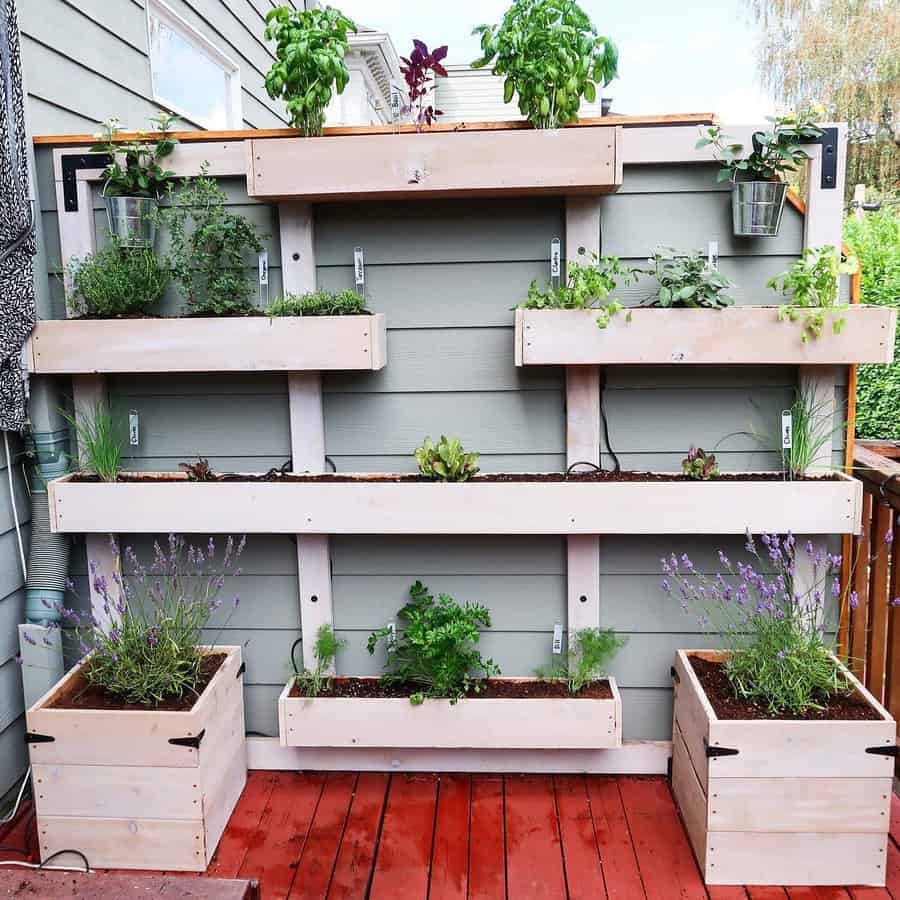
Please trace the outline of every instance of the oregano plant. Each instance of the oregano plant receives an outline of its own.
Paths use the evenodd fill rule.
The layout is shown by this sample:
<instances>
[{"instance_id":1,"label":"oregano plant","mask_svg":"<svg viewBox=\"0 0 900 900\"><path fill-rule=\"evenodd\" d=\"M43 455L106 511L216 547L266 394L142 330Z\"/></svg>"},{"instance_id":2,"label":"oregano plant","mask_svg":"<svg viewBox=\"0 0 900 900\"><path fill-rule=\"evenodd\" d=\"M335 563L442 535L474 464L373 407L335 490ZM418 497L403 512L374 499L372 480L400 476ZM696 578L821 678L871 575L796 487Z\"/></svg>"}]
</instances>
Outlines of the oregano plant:
<instances>
[{"instance_id":1,"label":"oregano plant","mask_svg":"<svg viewBox=\"0 0 900 900\"><path fill-rule=\"evenodd\" d=\"M345 59L349 46L347 34L358 30L352 20L333 7L299 10L284 5L269 11L266 16L265 38L276 42L276 59L265 79L266 90L271 98L284 100L293 125L307 136L321 136L324 127L325 112L335 93L342 94L351 78Z\"/></svg>"},{"instance_id":2,"label":"oregano plant","mask_svg":"<svg viewBox=\"0 0 900 900\"><path fill-rule=\"evenodd\" d=\"M471 64L476 69L493 63L493 74L505 77L504 100L508 103L517 95L520 112L537 128L556 128L577 120L582 98L595 103L597 83L604 87L617 76L618 51L609 37L599 36L590 18L574 0L515 0L498 25L480 25L472 33L481 36L482 57Z\"/></svg>"}]
</instances>

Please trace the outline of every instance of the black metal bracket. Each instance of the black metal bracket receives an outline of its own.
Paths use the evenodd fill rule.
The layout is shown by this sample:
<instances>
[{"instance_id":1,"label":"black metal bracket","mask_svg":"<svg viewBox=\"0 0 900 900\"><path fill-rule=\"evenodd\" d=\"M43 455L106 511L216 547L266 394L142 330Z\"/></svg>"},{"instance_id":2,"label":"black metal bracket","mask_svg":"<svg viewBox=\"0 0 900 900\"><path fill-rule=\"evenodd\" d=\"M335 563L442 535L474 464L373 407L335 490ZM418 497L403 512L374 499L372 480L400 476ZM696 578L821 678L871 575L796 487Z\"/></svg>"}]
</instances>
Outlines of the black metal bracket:
<instances>
[{"instance_id":1,"label":"black metal bracket","mask_svg":"<svg viewBox=\"0 0 900 900\"><path fill-rule=\"evenodd\" d=\"M897 758L900 753L900 748L895 744L893 745L868 747L864 750L868 754Z\"/></svg>"},{"instance_id":2,"label":"black metal bracket","mask_svg":"<svg viewBox=\"0 0 900 900\"><path fill-rule=\"evenodd\" d=\"M64 205L65 212L78 212L77 182L77 172L81 169L91 169L104 168L112 162L112 155L105 153L86 153L80 154L63 155L61 164L62 170Z\"/></svg>"},{"instance_id":3,"label":"black metal bracket","mask_svg":"<svg viewBox=\"0 0 900 900\"><path fill-rule=\"evenodd\" d=\"M24 739L26 744L33 744L54 742L56 737L32 732L25 732Z\"/></svg>"},{"instance_id":4,"label":"black metal bracket","mask_svg":"<svg viewBox=\"0 0 900 900\"><path fill-rule=\"evenodd\" d=\"M673 757L667 757L667 781L671 784L673 776Z\"/></svg>"},{"instance_id":5,"label":"black metal bracket","mask_svg":"<svg viewBox=\"0 0 900 900\"><path fill-rule=\"evenodd\" d=\"M821 189L835 189L837 185L837 166L838 130L835 126L821 129L822 133L819 137L802 140L803 144L820 144L822 148L821 173Z\"/></svg>"},{"instance_id":6,"label":"black metal bracket","mask_svg":"<svg viewBox=\"0 0 900 900\"><path fill-rule=\"evenodd\" d=\"M178 738L170 738L167 742L172 745L187 747L195 749L199 749L202 740L205 734L205 729L200 731L198 735Z\"/></svg>"},{"instance_id":7,"label":"black metal bracket","mask_svg":"<svg viewBox=\"0 0 900 900\"><path fill-rule=\"evenodd\" d=\"M680 676L674 665L670 667L670 673L671 677L676 683L680 683Z\"/></svg>"},{"instance_id":8,"label":"black metal bracket","mask_svg":"<svg viewBox=\"0 0 900 900\"><path fill-rule=\"evenodd\" d=\"M707 758L714 758L739 755L739 750L736 748L723 747L715 746L710 746L706 738L704 738L703 741Z\"/></svg>"},{"instance_id":9,"label":"black metal bracket","mask_svg":"<svg viewBox=\"0 0 900 900\"><path fill-rule=\"evenodd\" d=\"M245 673L246 669L246 662L243 660L237 672L235 678L239 678Z\"/></svg>"}]
</instances>

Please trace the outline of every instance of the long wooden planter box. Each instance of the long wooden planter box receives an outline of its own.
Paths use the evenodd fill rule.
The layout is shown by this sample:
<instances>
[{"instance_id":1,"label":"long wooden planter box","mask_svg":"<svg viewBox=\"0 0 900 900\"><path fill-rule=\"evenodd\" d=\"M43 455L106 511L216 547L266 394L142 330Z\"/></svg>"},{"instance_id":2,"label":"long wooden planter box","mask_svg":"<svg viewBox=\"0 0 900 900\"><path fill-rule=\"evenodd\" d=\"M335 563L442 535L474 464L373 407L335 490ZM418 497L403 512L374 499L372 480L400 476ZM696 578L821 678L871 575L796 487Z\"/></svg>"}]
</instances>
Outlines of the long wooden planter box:
<instances>
[{"instance_id":1,"label":"long wooden planter box","mask_svg":"<svg viewBox=\"0 0 900 900\"><path fill-rule=\"evenodd\" d=\"M687 658L693 655L722 659L722 652L681 650L676 654L672 778L673 791L706 883L713 885L756 883L818 885L850 884L884 885L894 759L872 751L895 748L896 723L855 678L854 683L883 717L879 720L853 721L721 720L716 716Z\"/></svg>"},{"instance_id":2,"label":"long wooden planter box","mask_svg":"<svg viewBox=\"0 0 900 900\"><path fill-rule=\"evenodd\" d=\"M287 747L324 748L545 749L602 749L622 746L621 700L615 679L608 678L613 697L609 699L515 699L503 698L463 699L452 705L448 700L427 699L416 707L408 699L306 698L289 696L292 682L288 683L278 700L280 743Z\"/></svg>"},{"instance_id":3,"label":"long wooden planter box","mask_svg":"<svg viewBox=\"0 0 900 900\"><path fill-rule=\"evenodd\" d=\"M81 849L93 868L205 871L246 782L246 756L240 647L215 647L228 657L191 710L183 712L49 709L50 700L69 688L81 667L76 666L26 713L26 720L42 860L62 849Z\"/></svg>"},{"instance_id":4,"label":"long wooden planter box","mask_svg":"<svg viewBox=\"0 0 900 900\"><path fill-rule=\"evenodd\" d=\"M67 475L48 484L52 531L66 533L165 533L173 530L188 533L443 534L744 534L747 530L822 534L857 533L860 527L862 482L844 475L805 481L615 482L470 482L459 484L379 481L362 475L354 482L188 482L180 472L151 476L144 473L140 482L95 483L74 481Z\"/></svg>"},{"instance_id":5,"label":"long wooden planter box","mask_svg":"<svg viewBox=\"0 0 900 900\"><path fill-rule=\"evenodd\" d=\"M778 308L743 306L719 310L683 309L633 309L629 323L624 312L614 317L606 329L597 328L594 312L582 310L515 310L515 359L517 365L675 365L832 365L862 363L889 363L893 360L897 309L859 305L842 308L839 315L847 321L840 335L833 334L828 324L820 338L803 343L800 323L778 321Z\"/></svg>"},{"instance_id":6,"label":"long wooden planter box","mask_svg":"<svg viewBox=\"0 0 900 900\"><path fill-rule=\"evenodd\" d=\"M288 371L379 370L386 364L385 316L377 314L348 316L133 319L95 320L47 320L39 322L26 350L31 371L37 374Z\"/></svg>"},{"instance_id":7,"label":"long wooden planter box","mask_svg":"<svg viewBox=\"0 0 900 900\"><path fill-rule=\"evenodd\" d=\"M326 139L288 138L249 140L247 187L249 196L261 198L302 197L311 200L349 200L384 197L413 197L598 192L611 190L623 183L618 148L620 129L612 125L547 131L529 129L333 136Z\"/></svg>"}]
</instances>

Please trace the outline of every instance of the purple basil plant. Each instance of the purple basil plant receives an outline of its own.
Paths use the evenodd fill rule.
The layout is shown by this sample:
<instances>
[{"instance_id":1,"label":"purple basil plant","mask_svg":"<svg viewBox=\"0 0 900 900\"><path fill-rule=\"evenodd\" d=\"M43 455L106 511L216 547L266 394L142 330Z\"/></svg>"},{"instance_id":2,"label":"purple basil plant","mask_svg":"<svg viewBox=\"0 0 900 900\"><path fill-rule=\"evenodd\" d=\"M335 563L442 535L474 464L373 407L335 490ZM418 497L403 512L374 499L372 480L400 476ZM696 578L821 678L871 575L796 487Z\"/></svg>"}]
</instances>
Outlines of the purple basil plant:
<instances>
[{"instance_id":1,"label":"purple basil plant","mask_svg":"<svg viewBox=\"0 0 900 900\"><path fill-rule=\"evenodd\" d=\"M154 542L152 560L146 565L130 545L121 553L117 541L110 537L113 560L112 573L103 572L95 560L89 562L89 576L94 595L100 598L101 608L96 614L67 608L60 610L67 633L76 640L79 655L91 654L83 672L87 681L124 703L150 705L198 693L204 658L199 645L214 646L241 602L237 594L226 603L222 595L228 582L242 573L238 563L246 543L245 536L236 541L231 535L218 544L212 536L203 544L189 543L184 537L171 534L164 545ZM202 632L215 617L219 629L213 640L202 640ZM72 593L76 586L70 581L67 586Z\"/></svg>"},{"instance_id":2,"label":"purple basil plant","mask_svg":"<svg viewBox=\"0 0 900 900\"><path fill-rule=\"evenodd\" d=\"M842 558L807 541L799 549L794 535L761 534L757 540L748 531L745 547L747 560L732 560L719 549L719 571L712 573L701 571L686 554L673 554L661 560L664 576L662 590L680 602L684 612L695 615L700 630L718 636L729 652L723 665L736 696L765 707L771 715L801 715L825 705L830 694L847 689L846 678L835 657L834 633L841 594L840 571ZM855 594L848 597L851 607L857 603ZM889 534L885 548L894 537Z\"/></svg>"},{"instance_id":3,"label":"purple basil plant","mask_svg":"<svg viewBox=\"0 0 900 900\"><path fill-rule=\"evenodd\" d=\"M417 39L413 39L414 48L408 57L400 57L403 64L401 71L407 83L409 103L405 109L406 113L414 113L415 124L420 131L423 126L430 126L443 113L428 102L429 95L434 91L436 77L448 77L448 73L442 64L448 53L448 47L444 45L430 51L425 43Z\"/></svg>"}]
</instances>

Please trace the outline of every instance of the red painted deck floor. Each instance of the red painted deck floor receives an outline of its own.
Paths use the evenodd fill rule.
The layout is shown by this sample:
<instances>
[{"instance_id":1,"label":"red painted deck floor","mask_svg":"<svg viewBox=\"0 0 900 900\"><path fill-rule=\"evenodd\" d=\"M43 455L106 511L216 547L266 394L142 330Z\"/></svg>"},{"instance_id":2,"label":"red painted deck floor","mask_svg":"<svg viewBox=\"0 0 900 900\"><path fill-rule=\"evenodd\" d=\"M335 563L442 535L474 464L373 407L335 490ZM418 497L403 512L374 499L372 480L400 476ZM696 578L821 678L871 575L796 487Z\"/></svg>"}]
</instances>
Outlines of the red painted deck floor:
<instances>
[{"instance_id":1,"label":"red painted deck floor","mask_svg":"<svg viewBox=\"0 0 900 900\"><path fill-rule=\"evenodd\" d=\"M821 888L795 887L704 888L666 781L658 777L437 775L252 772L207 876L259 878L264 898L411 900L568 900L852 900L900 900L900 801L894 797L887 889L845 887ZM33 847L33 816L26 816L1 842L7 846Z\"/></svg>"}]
</instances>

